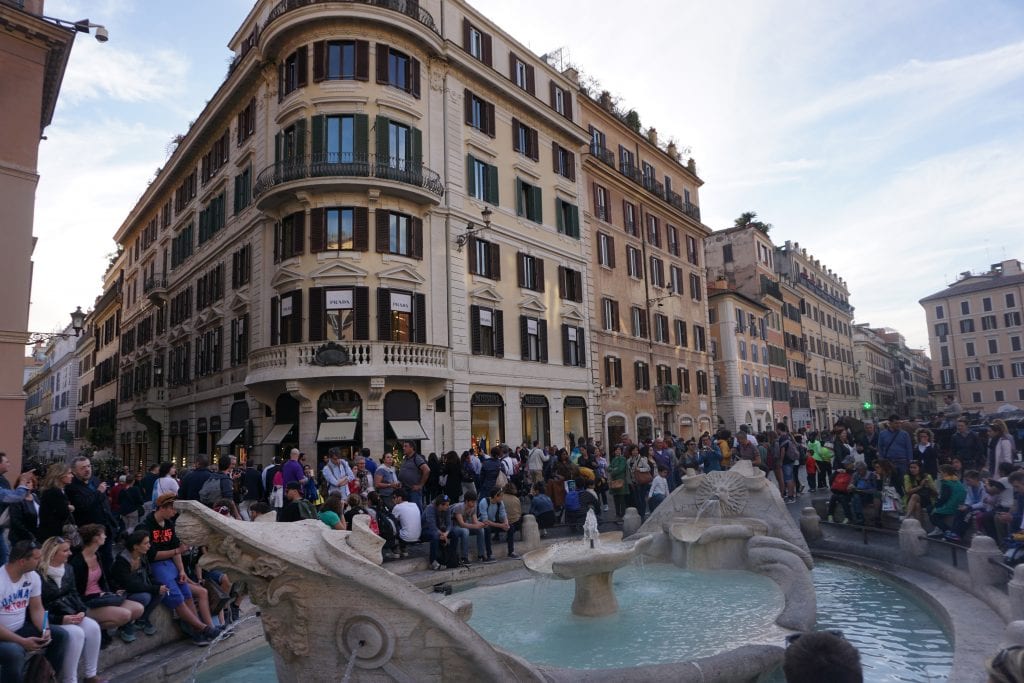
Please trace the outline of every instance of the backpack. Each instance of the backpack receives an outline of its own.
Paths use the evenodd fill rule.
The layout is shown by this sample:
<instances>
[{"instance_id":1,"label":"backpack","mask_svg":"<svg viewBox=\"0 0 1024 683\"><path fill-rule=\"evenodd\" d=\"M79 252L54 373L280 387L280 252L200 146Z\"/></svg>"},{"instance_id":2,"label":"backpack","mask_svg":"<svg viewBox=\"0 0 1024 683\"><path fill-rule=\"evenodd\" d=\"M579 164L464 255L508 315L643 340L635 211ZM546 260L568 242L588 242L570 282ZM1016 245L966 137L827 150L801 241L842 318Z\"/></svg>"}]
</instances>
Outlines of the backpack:
<instances>
[{"instance_id":1,"label":"backpack","mask_svg":"<svg viewBox=\"0 0 1024 683\"><path fill-rule=\"evenodd\" d=\"M740 442L738 448L740 459L752 461L756 460L760 454L758 447L752 443L745 436L740 439Z\"/></svg>"},{"instance_id":2,"label":"backpack","mask_svg":"<svg viewBox=\"0 0 1024 683\"><path fill-rule=\"evenodd\" d=\"M213 473L203 484L199 492L199 501L204 505L211 508L220 500L226 497L222 492L222 481L225 477L220 473Z\"/></svg>"},{"instance_id":3,"label":"backpack","mask_svg":"<svg viewBox=\"0 0 1024 683\"><path fill-rule=\"evenodd\" d=\"M56 673L42 652L40 652L30 658L23 679L24 683L56 683L57 679Z\"/></svg>"},{"instance_id":4,"label":"backpack","mask_svg":"<svg viewBox=\"0 0 1024 683\"><path fill-rule=\"evenodd\" d=\"M841 470L834 475L831 486L831 490L836 493L847 493L852 477L850 473L844 470Z\"/></svg>"},{"instance_id":5,"label":"backpack","mask_svg":"<svg viewBox=\"0 0 1024 683\"><path fill-rule=\"evenodd\" d=\"M580 510L580 503L579 492L575 490L566 491L565 496L565 510L574 512Z\"/></svg>"},{"instance_id":6,"label":"backpack","mask_svg":"<svg viewBox=\"0 0 1024 683\"><path fill-rule=\"evenodd\" d=\"M784 464L794 464L799 462L799 452L795 445L791 440L787 440L781 449L781 453Z\"/></svg>"},{"instance_id":7,"label":"backpack","mask_svg":"<svg viewBox=\"0 0 1024 683\"><path fill-rule=\"evenodd\" d=\"M301 519L316 519L317 515L316 510L310 502L304 498L298 500L298 507Z\"/></svg>"}]
</instances>

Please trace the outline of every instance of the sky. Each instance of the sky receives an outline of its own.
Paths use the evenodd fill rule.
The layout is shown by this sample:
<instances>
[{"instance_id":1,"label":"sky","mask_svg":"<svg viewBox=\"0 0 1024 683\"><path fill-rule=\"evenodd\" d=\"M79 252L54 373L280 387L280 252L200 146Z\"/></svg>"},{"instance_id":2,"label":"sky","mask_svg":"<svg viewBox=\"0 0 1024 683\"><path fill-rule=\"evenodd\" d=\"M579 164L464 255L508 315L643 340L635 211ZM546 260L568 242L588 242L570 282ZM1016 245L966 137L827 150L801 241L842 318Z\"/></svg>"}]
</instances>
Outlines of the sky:
<instances>
[{"instance_id":1,"label":"sky","mask_svg":"<svg viewBox=\"0 0 1024 683\"><path fill-rule=\"evenodd\" d=\"M846 280L857 322L899 329L912 347L927 348L924 312L916 301L951 284L961 271L983 271L1002 259L1024 259L1020 222L1024 207L1024 4L1018 1L824 0L634 1L475 0L474 6L538 55L561 49L565 58L640 115L641 123L691 149L704 185L698 194L704 223L713 230L726 228L745 210L772 224L775 244L794 240ZM222 81L232 54L225 46L252 5L252 1L47 0L46 14L76 21L86 16L108 28L111 40L103 45L80 33L74 47L53 122L40 149L35 231L37 238L30 328L43 331L65 326L75 305L88 309L101 288L112 237L166 157L173 135L185 132Z\"/></svg>"}]
</instances>

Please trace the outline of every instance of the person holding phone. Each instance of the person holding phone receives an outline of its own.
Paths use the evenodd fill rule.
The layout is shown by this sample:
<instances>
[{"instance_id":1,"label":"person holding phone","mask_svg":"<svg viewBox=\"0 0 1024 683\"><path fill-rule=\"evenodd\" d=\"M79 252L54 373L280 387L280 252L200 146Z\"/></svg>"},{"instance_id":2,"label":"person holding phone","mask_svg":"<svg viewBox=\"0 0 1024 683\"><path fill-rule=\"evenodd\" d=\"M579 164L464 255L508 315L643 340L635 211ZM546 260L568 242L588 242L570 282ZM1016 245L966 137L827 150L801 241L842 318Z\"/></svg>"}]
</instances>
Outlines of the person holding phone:
<instances>
[{"instance_id":1,"label":"person holding phone","mask_svg":"<svg viewBox=\"0 0 1024 683\"><path fill-rule=\"evenodd\" d=\"M15 543L9 552L8 561L0 570L0 604L3 608L0 612L0 683L20 683L29 652L45 649L44 655L59 677L62 670L64 654L68 644L68 634L62 627L47 625L42 600L42 586L40 576L34 571L39 564L42 554L38 543L26 540Z\"/></svg>"}]
</instances>

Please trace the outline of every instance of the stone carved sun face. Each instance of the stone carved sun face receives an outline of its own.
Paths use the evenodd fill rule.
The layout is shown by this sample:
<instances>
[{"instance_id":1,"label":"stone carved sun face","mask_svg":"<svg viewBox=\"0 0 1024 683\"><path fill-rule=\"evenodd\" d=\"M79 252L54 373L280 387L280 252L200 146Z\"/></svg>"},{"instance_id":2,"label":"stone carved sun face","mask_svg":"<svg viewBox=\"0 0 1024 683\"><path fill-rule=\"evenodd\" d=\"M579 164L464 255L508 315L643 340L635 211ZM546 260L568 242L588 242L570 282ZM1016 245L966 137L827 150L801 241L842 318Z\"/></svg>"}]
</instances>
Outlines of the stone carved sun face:
<instances>
[{"instance_id":1,"label":"stone carved sun face","mask_svg":"<svg viewBox=\"0 0 1024 683\"><path fill-rule=\"evenodd\" d=\"M695 498L698 509L704 509L706 514L716 514L721 517L732 516L737 516L744 510L747 501L748 491L744 476L738 473L726 471L715 471L705 474L696 491Z\"/></svg>"}]
</instances>

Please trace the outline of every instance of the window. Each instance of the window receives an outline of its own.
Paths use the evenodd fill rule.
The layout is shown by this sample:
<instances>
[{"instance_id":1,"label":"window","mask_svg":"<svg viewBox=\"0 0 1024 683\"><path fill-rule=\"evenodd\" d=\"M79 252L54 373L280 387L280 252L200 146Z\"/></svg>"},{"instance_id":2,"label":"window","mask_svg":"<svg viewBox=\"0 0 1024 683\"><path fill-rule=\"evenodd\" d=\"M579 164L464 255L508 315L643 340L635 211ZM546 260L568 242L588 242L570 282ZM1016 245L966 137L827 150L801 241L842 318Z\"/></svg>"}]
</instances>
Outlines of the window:
<instances>
[{"instance_id":1,"label":"window","mask_svg":"<svg viewBox=\"0 0 1024 683\"><path fill-rule=\"evenodd\" d=\"M575 180L575 155L570 151L562 147L553 141L552 143L553 171L563 177L573 181Z\"/></svg>"},{"instance_id":2,"label":"window","mask_svg":"<svg viewBox=\"0 0 1024 683\"><path fill-rule=\"evenodd\" d=\"M981 317L982 329L984 331L997 329L996 315L986 315Z\"/></svg>"},{"instance_id":3,"label":"window","mask_svg":"<svg viewBox=\"0 0 1024 683\"><path fill-rule=\"evenodd\" d=\"M1020 361L1016 361L1011 364L1011 376L1015 378L1019 378L1024 377L1024 362Z\"/></svg>"},{"instance_id":4,"label":"window","mask_svg":"<svg viewBox=\"0 0 1024 683\"><path fill-rule=\"evenodd\" d=\"M634 153L625 147L621 145L619 147L619 158L620 172L631 177L636 166Z\"/></svg>"},{"instance_id":5,"label":"window","mask_svg":"<svg viewBox=\"0 0 1024 683\"><path fill-rule=\"evenodd\" d=\"M607 298L602 298L602 326L605 331L618 332L620 331L619 313L618 302Z\"/></svg>"},{"instance_id":6,"label":"window","mask_svg":"<svg viewBox=\"0 0 1024 683\"><path fill-rule=\"evenodd\" d=\"M499 205L498 188L498 168L488 164L470 155L467 159L467 191L470 196L479 200L495 205Z\"/></svg>"},{"instance_id":7,"label":"window","mask_svg":"<svg viewBox=\"0 0 1024 683\"><path fill-rule=\"evenodd\" d=\"M654 287L660 288L664 287L664 265L662 259L651 256L649 260L650 264L649 275L650 284Z\"/></svg>"},{"instance_id":8,"label":"window","mask_svg":"<svg viewBox=\"0 0 1024 683\"><path fill-rule=\"evenodd\" d=\"M634 366L635 390L650 390L650 382L649 365L642 361L635 361Z\"/></svg>"},{"instance_id":9,"label":"window","mask_svg":"<svg viewBox=\"0 0 1024 683\"><path fill-rule=\"evenodd\" d=\"M706 395L709 393L708 388L708 384L707 373L701 369L696 372L697 393L700 395Z\"/></svg>"},{"instance_id":10,"label":"window","mask_svg":"<svg viewBox=\"0 0 1024 683\"><path fill-rule=\"evenodd\" d=\"M700 276L696 274L689 274L689 283L691 298L695 301L702 301L702 286Z\"/></svg>"},{"instance_id":11,"label":"window","mask_svg":"<svg viewBox=\"0 0 1024 683\"><path fill-rule=\"evenodd\" d=\"M369 80L369 44L365 41L347 40L349 41L320 41L314 42L313 81L317 82L328 80Z\"/></svg>"},{"instance_id":12,"label":"window","mask_svg":"<svg viewBox=\"0 0 1024 683\"><path fill-rule=\"evenodd\" d=\"M614 239L610 236L598 231L597 236L597 245L598 261L599 265L611 268L615 268L615 256Z\"/></svg>"},{"instance_id":13,"label":"window","mask_svg":"<svg viewBox=\"0 0 1024 683\"><path fill-rule=\"evenodd\" d=\"M583 367L587 367L585 351L584 328L562 324L562 331L563 355L563 364L568 366Z\"/></svg>"},{"instance_id":14,"label":"window","mask_svg":"<svg viewBox=\"0 0 1024 683\"><path fill-rule=\"evenodd\" d=\"M535 161L539 160L539 149L538 134L537 130L527 126L514 117L512 121L513 143L514 150Z\"/></svg>"},{"instance_id":15,"label":"window","mask_svg":"<svg viewBox=\"0 0 1024 683\"><path fill-rule=\"evenodd\" d=\"M496 280L500 280L500 248L498 244L471 237L467 244L469 264L469 270L471 274Z\"/></svg>"},{"instance_id":16,"label":"window","mask_svg":"<svg viewBox=\"0 0 1024 683\"><path fill-rule=\"evenodd\" d=\"M194 244L193 233L193 224L190 223L172 238L171 249L171 268L175 269L190 257L193 253Z\"/></svg>"},{"instance_id":17,"label":"window","mask_svg":"<svg viewBox=\"0 0 1024 683\"><path fill-rule=\"evenodd\" d=\"M677 346L685 348L688 346L688 338L686 322L680 319L676 319L674 322L675 332L675 342Z\"/></svg>"},{"instance_id":18,"label":"window","mask_svg":"<svg viewBox=\"0 0 1024 683\"><path fill-rule=\"evenodd\" d=\"M759 346L755 343L751 343L750 347L751 353L751 358L752 362L756 363L760 363L759 356ZM764 360L767 362L767 359Z\"/></svg>"},{"instance_id":19,"label":"window","mask_svg":"<svg viewBox=\"0 0 1024 683\"><path fill-rule=\"evenodd\" d=\"M525 63L515 53L510 53L509 57L510 61L510 79L521 89L531 94L535 94L535 74L533 66Z\"/></svg>"},{"instance_id":20,"label":"window","mask_svg":"<svg viewBox=\"0 0 1024 683\"><path fill-rule=\"evenodd\" d=\"M667 365L658 364L655 368L655 376L656 386L662 386L672 384L672 379L671 370Z\"/></svg>"},{"instance_id":21,"label":"window","mask_svg":"<svg viewBox=\"0 0 1024 683\"><path fill-rule=\"evenodd\" d=\"M679 256L680 252L680 248L678 235L678 231L674 226L668 225L666 227L666 247L670 254L674 256Z\"/></svg>"},{"instance_id":22,"label":"window","mask_svg":"<svg viewBox=\"0 0 1024 683\"><path fill-rule=\"evenodd\" d=\"M199 278L196 283L196 303L195 310L199 311L203 310L222 298L224 293L224 264L218 264L217 266Z\"/></svg>"},{"instance_id":23,"label":"window","mask_svg":"<svg viewBox=\"0 0 1024 683\"><path fill-rule=\"evenodd\" d=\"M988 351L989 354L998 354L998 344L996 339L987 339Z\"/></svg>"},{"instance_id":24,"label":"window","mask_svg":"<svg viewBox=\"0 0 1024 683\"><path fill-rule=\"evenodd\" d=\"M692 264L699 265L699 255L697 242L695 238L688 235L686 238L687 261Z\"/></svg>"},{"instance_id":25,"label":"window","mask_svg":"<svg viewBox=\"0 0 1024 683\"><path fill-rule=\"evenodd\" d=\"M233 195L234 209L234 215L238 215L242 210L251 204L252 198L251 190L252 188L252 167L250 163L239 175L234 177L234 191Z\"/></svg>"},{"instance_id":26,"label":"window","mask_svg":"<svg viewBox=\"0 0 1024 683\"><path fill-rule=\"evenodd\" d=\"M744 396L751 396L750 378L749 374L742 374L742 392ZM755 379L755 385L756 383L756 377Z\"/></svg>"},{"instance_id":27,"label":"window","mask_svg":"<svg viewBox=\"0 0 1024 683\"><path fill-rule=\"evenodd\" d=\"M593 184L594 200L594 214L596 218L607 222L611 222L608 190L602 186L595 183Z\"/></svg>"},{"instance_id":28,"label":"window","mask_svg":"<svg viewBox=\"0 0 1024 683\"><path fill-rule=\"evenodd\" d=\"M279 101L292 92L307 85L308 57L307 46L303 46L286 57L279 67Z\"/></svg>"},{"instance_id":29,"label":"window","mask_svg":"<svg viewBox=\"0 0 1024 683\"><path fill-rule=\"evenodd\" d=\"M384 341L426 343L426 315L425 294L379 288L377 294L378 339Z\"/></svg>"},{"instance_id":30,"label":"window","mask_svg":"<svg viewBox=\"0 0 1024 683\"><path fill-rule=\"evenodd\" d=\"M271 345L295 343L302 341L302 293L300 289L271 299Z\"/></svg>"},{"instance_id":31,"label":"window","mask_svg":"<svg viewBox=\"0 0 1024 683\"><path fill-rule=\"evenodd\" d=\"M746 341L744 340L739 340L738 345L738 355L741 360L747 360Z\"/></svg>"},{"instance_id":32,"label":"window","mask_svg":"<svg viewBox=\"0 0 1024 683\"><path fill-rule=\"evenodd\" d=\"M975 350L975 346L973 342L965 342L965 355L968 357L975 357L976 355Z\"/></svg>"},{"instance_id":33,"label":"window","mask_svg":"<svg viewBox=\"0 0 1024 683\"><path fill-rule=\"evenodd\" d=\"M198 225L199 223L198 237L200 246L210 239L225 226L225 213L226 195L222 191L218 196L214 197L204 209L200 211Z\"/></svg>"},{"instance_id":34,"label":"window","mask_svg":"<svg viewBox=\"0 0 1024 683\"><path fill-rule=\"evenodd\" d=\"M935 318L939 320L944 319L944 307L941 305L936 305L934 311L935 309Z\"/></svg>"},{"instance_id":35,"label":"window","mask_svg":"<svg viewBox=\"0 0 1024 683\"><path fill-rule=\"evenodd\" d=\"M684 367L677 367L677 383L681 388L682 393L687 394L691 393L690 371Z\"/></svg>"},{"instance_id":36,"label":"window","mask_svg":"<svg viewBox=\"0 0 1024 683\"><path fill-rule=\"evenodd\" d=\"M1005 302L1006 308L1011 308L1015 307L1015 293L1006 293L1005 296Z\"/></svg>"},{"instance_id":37,"label":"window","mask_svg":"<svg viewBox=\"0 0 1024 683\"><path fill-rule=\"evenodd\" d=\"M1018 311L1012 311L1004 314L1004 327L1015 327L1021 325L1021 313Z\"/></svg>"},{"instance_id":38,"label":"window","mask_svg":"<svg viewBox=\"0 0 1024 683\"><path fill-rule=\"evenodd\" d=\"M254 134L256 101L254 96L242 111L237 115L236 136L237 145L240 146L250 137ZM169 214L165 225L169 223Z\"/></svg>"},{"instance_id":39,"label":"window","mask_svg":"<svg viewBox=\"0 0 1024 683\"><path fill-rule=\"evenodd\" d=\"M975 330L974 323L973 319L968 318L960 320L960 333L973 333Z\"/></svg>"},{"instance_id":40,"label":"window","mask_svg":"<svg viewBox=\"0 0 1024 683\"><path fill-rule=\"evenodd\" d=\"M323 115L312 117L312 144L313 160L315 164L333 164L358 162L362 163L366 161L368 134L368 117L364 115ZM380 116L377 120L379 135L382 130L388 132L390 141L390 121ZM391 157L390 146L386 149L377 149L378 154L386 158ZM333 174L343 169L323 168L323 172ZM406 157L401 151L396 151L395 156ZM319 170L319 166L313 169L314 176Z\"/></svg>"},{"instance_id":41,"label":"window","mask_svg":"<svg viewBox=\"0 0 1024 683\"><path fill-rule=\"evenodd\" d=\"M973 392L972 395L972 401L975 403L980 403L982 400L982 396L981 392Z\"/></svg>"},{"instance_id":42,"label":"window","mask_svg":"<svg viewBox=\"0 0 1024 683\"><path fill-rule=\"evenodd\" d=\"M1000 390L994 390L994 400L997 402L1002 402L1005 400L1005 396L1004 391Z\"/></svg>"},{"instance_id":43,"label":"window","mask_svg":"<svg viewBox=\"0 0 1024 683\"><path fill-rule=\"evenodd\" d=\"M653 317L654 329L654 341L667 344L670 340L669 335L669 322L667 316L660 314L655 314Z\"/></svg>"},{"instance_id":44,"label":"window","mask_svg":"<svg viewBox=\"0 0 1024 683\"><path fill-rule=\"evenodd\" d=\"M381 253L388 253L422 260L422 246L423 242L422 227L422 220L416 217L401 213L380 210L376 211L376 252Z\"/></svg>"},{"instance_id":45,"label":"window","mask_svg":"<svg viewBox=\"0 0 1024 683\"><path fill-rule=\"evenodd\" d=\"M463 18L463 46L467 53L488 66L492 66L492 40L490 35L485 33L470 23L468 19Z\"/></svg>"},{"instance_id":46,"label":"window","mask_svg":"<svg viewBox=\"0 0 1024 683\"><path fill-rule=\"evenodd\" d=\"M379 42L376 47L377 69L376 79L378 83L391 86L412 94L416 98L420 98L420 61Z\"/></svg>"},{"instance_id":47,"label":"window","mask_svg":"<svg viewBox=\"0 0 1024 683\"><path fill-rule=\"evenodd\" d=\"M991 364L987 366L988 372L988 378L991 380L997 380L1004 379L1004 370L1002 364Z\"/></svg>"},{"instance_id":48,"label":"window","mask_svg":"<svg viewBox=\"0 0 1024 683\"><path fill-rule=\"evenodd\" d=\"M275 263L304 253L305 235L305 213L300 211L284 217L281 221L275 224L274 261Z\"/></svg>"},{"instance_id":49,"label":"window","mask_svg":"<svg viewBox=\"0 0 1024 683\"><path fill-rule=\"evenodd\" d=\"M466 89L464 96L465 112L465 120L466 124L494 138L496 133L495 122L495 108L493 104L486 101Z\"/></svg>"},{"instance_id":50,"label":"window","mask_svg":"<svg viewBox=\"0 0 1024 683\"><path fill-rule=\"evenodd\" d=\"M197 193L198 181L198 174L196 170L193 170L178 187L175 192L174 206L175 212L180 214L192 199L194 199Z\"/></svg>"},{"instance_id":51,"label":"window","mask_svg":"<svg viewBox=\"0 0 1024 683\"><path fill-rule=\"evenodd\" d=\"M504 358L504 338L503 313L500 309L496 309L477 306L471 306L471 352L475 355L480 355Z\"/></svg>"},{"instance_id":52,"label":"window","mask_svg":"<svg viewBox=\"0 0 1024 683\"><path fill-rule=\"evenodd\" d=\"M559 282L559 289L560 299L578 302L583 302L583 292L582 273L579 271L559 266L558 274Z\"/></svg>"},{"instance_id":53,"label":"window","mask_svg":"<svg viewBox=\"0 0 1024 683\"><path fill-rule=\"evenodd\" d=\"M548 359L546 329L546 320L520 315L521 360L546 363Z\"/></svg>"},{"instance_id":54,"label":"window","mask_svg":"<svg viewBox=\"0 0 1024 683\"><path fill-rule=\"evenodd\" d=\"M1012 336L1014 337L1010 337L1011 346L1011 350L1017 352L1021 351L1022 349L1021 341L1021 337L1017 336Z\"/></svg>"},{"instance_id":55,"label":"window","mask_svg":"<svg viewBox=\"0 0 1024 683\"><path fill-rule=\"evenodd\" d=\"M520 252L517 256L518 278L518 286L522 288L528 289L539 292L544 292L544 263L542 259Z\"/></svg>"},{"instance_id":56,"label":"window","mask_svg":"<svg viewBox=\"0 0 1024 683\"><path fill-rule=\"evenodd\" d=\"M292 165L287 165L283 168L285 179L292 180L301 176L296 174L296 170L301 173L302 169L302 160L305 153L306 119L298 119L294 124L283 129L275 135L275 161L286 162L293 162L298 159L300 164L299 169L293 169Z\"/></svg>"},{"instance_id":57,"label":"window","mask_svg":"<svg viewBox=\"0 0 1024 683\"><path fill-rule=\"evenodd\" d=\"M232 254L232 288L236 289L249 283L251 278L252 259L251 254L251 245L247 244L237 251Z\"/></svg>"},{"instance_id":58,"label":"window","mask_svg":"<svg viewBox=\"0 0 1024 683\"><path fill-rule=\"evenodd\" d=\"M604 361L604 386L609 387L622 387L622 372L621 359L613 356L605 356Z\"/></svg>"},{"instance_id":59,"label":"window","mask_svg":"<svg viewBox=\"0 0 1024 683\"><path fill-rule=\"evenodd\" d=\"M988 312L992 311L992 299L989 297L985 297L982 299L983 309L984 312Z\"/></svg>"},{"instance_id":60,"label":"window","mask_svg":"<svg viewBox=\"0 0 1024 683\"><path fill-rule=\"evenodd\" d=\"M703 326L693 325L693 329L695 341L695 350L701 352L706 352L706 344L705 331Z\"/></svg>"},{"instance_id":61,"label":"window","mask_svg":"<svg viewBox=\"0 0 1024 683\"><path fill-rule=\"evenodd\" d=\"M949 334L949 328L948 323L937 323L934 328L935 330L935 334L941 340Z\"/></svg>"},{"instance_id":62,"label":"window","mask_svg":"<svg viewBox=\"0 0 1024 683\"><path fill-rule=\"evenodd\" d=\"M566 118L571 120L573 118L572 107L572 101L570 93L566 90L555 84L555 81L550 81L550 99L551 107L557 112Z\"/></svg>"},{"instance_id":63,"label":"window","mask_svg":"<svg viewBox=\"0 0 1024 683\"><path fill-rule=\"evenodd\" d=\"M660 222L658 218L647 213L647 243L657 247L661 248L660 227Z\"/></svg>"},{"instance_id":64,"label":"window","mask_svg":"<svg viewBox=\"0 0 1024 683\"><path fill-rule=\"evenodd\" d=\"M631 306L631 330L632 336L645 339L649 337L648 330L648 319L645 311L638 306Z\"/></svg>"},{"instance_id":65,"label":"window","mask_svg":"<svg viewBox=\"0 0 1024 683\"><path fill-rule=\"evenodd\" d=\"M970 305L968 301L962 301L960 305L961 310L961 314L966 315L970 315Z\"/></svg>"},{"instance_id":66,"label":"window","mask_svg":"<svg viewBox=\"0 0 1024 683\"><path fill-rule=\"evenodd\" d=\"M556 207L557 231L562 234L578 239L580 238L580 231L578 207L565 201L560 198L556 198ZM541 222L538 218L537 222Z\"/></svg>"},{"instance_id":67,"label":"window","mask_svg":"<svg viewBox=\"0 0 1024 683\"><path fill-rule=\"evenodd\" d=\"M517 216L524 217L534 222L539 223L543 223L542 196L541 189L525 182L518 178L516 180L516 208Z\"/></svg>"},{"instance_id":68,"label":"window","mask_svg":"<svg viewBox=\"0 0 1024 683\"><path fill-rule=\"evenodd\" d=\"M230 338L230 362L231 366L236 366L246 362L248 357L249 343L249 315L246 314L231 321Z\"/></svg>"},{"instance_id":69,"label":"window","mask_svg":"<svg viewBox=\"0 0 1024 683\"><path fill-rule=\"evenodd\" d=\"M627 265L627 271L629 276L636 279L642 278L642 267L641 254L640 250L630 245L626 245Z\"/></svg>"},{"instance_id":70,"label":"window","mask_svg":"<svg viewBox=\"0 0 1024 683\"><path fill-rule=\"evenodd\" d=\"M630 235L634 236L638 236L636 217L636 206L624 200L623 205L623 223L625 232Z\"/></svg>"},{"instance_id":71,"label":"window","mask_svg":"<svg viewBox=\"0 0 1024 683\"><path fill-rule=\"evenodd\" d=\"M669 283L670 291L675 294L682 295L684 291L683 278L683 273L681 268L677 266L670 266L670 281Z\"/></svg>"},{"instance_id":72,"label":"window","mask_svg":"<svg viewBox=\"0 0 1024 683\"><path fill-rule=\"evenodd\" d=\"M222 366L222 356L221 352L223 328L219 327L206 331L196 338L195 376L200 377L209 375L220 370Z\"/></svg>"},{"instance_id":73,"label":"window","mask_svg":"<svg viewBox=\"0 0 1024 683\"><path fill-rule=\"evenodd\" d=\"M723 262L728 263L733 262L733 250L731 244L727 244L722 246Z\"/></svg>"}]
</instances>

